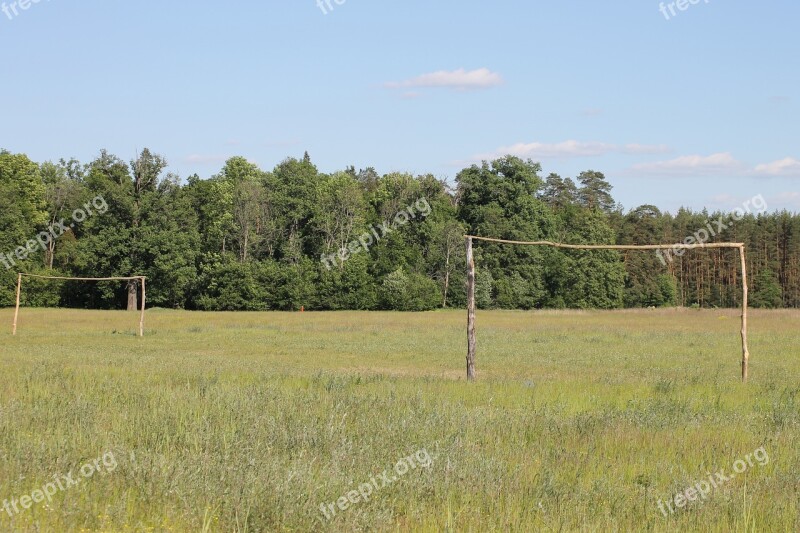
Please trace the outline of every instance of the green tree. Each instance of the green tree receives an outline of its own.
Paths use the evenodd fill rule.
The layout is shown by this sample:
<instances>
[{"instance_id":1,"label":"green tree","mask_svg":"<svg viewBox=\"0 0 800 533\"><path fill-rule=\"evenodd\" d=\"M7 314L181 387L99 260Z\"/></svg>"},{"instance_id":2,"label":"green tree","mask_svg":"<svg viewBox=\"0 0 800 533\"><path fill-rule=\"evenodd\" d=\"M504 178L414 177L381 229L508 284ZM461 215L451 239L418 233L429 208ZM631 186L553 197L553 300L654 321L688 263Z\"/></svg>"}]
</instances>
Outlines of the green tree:
<instances>
[{"instance_id":1,"label":"green tree","mask_svg":"<svg viewBox=\"0 0 800 533\"><path fill-rule=\"evenodd\" d=\"M781 286L774 272L768 269L763 269L755 276L754 283L754 289L751 301L751 305L756 308L778 308L782 306L783 302L781 291Z\"/></svg>"},{"instance_id":2,"label":"green tree","mask_svg":"<svg viewBox=\"0 0 800 533\"><path fill-rule=\"evenodd\" d=\"M555 210L564 209L576 203L578 199L578 189L571 178L562 179L558 174L552 173L546 179L543 190L541 194L541 199Z\"/></svg>"},{"instance_id":3,"label":"green tree","mask_svg":"<svg viewBox=\"0 0 800 533\"><path fill-rule=\"evenodd\" d=\"M671 273L670 266L663 252L657 253L653 251L625 251L626 282L625 287L625 307L656 307L671 306L675 304L676 290L675 278ZM619 234L619 243L624 244L644 245L649 244L660 244L664 237L664 218L660 210L652 205L642 205L633 210L624 217Z\"/></svg>"},{"instance_id":4,"label":"green tree","mask_svg":"<svg viewBox=\"0 0 800 533\"><path fill-rule=\"evenodd\" d=\"M41 258L43 254L40 246L29 245L29 241L35 238L38 232L44 229L47 219L47 209L45 195L45 188L42 182L39 167L24 154L15 154L2 150L0 154L0 255L0 305L14 305L15 301L16 273L20 271L32 271L42 264Z\"/></svg>"},{"instance_id":5,"label":"green tree","mask_svg":"<svg viewBox=\"0 0 800 533\"><path fill-rule=\"evenodd\" d=\"M552 250L548 263L548 286L553 307L614 309L623 306L625 275L625 271L618 252L611 250L572 250L558 251ZM574 244L614 244L615 234L606 221L605 215L598 210L583 210L573 212L564 222L569 231L567 243Z\"/></svg>"},{"instance_id":6,"label":"green tree","mask_svg":"<svg viewBox=\"0 0 800 533\"><path fill-rule=\"evenodd\" d=\"M320 265L319 281L317 287L315 309L328 310L371 310L376 308L378 303L377 287L374 278L370 275L369 268L371 261L369 254L357 254L342 262L341 266L329 269Z\"/></svg>"},{"instance_id":7,"label":"green tree","mask_svg":"<svg viewBox=\"0 0 800 533\"><path fill-rule=\"evenodd\" d=\"M276 252L281 260L295 264L299 263L304 255L311 256L313 248L313 225L311 224L318 195L318 188L320 180L319 173L306 152L302 160L290 158L283 161L273 170L274 178L271 185L276 194L275 201L280 210L279 216L283 223L285 230L284 237Z\"/></svg>"},{"instance_id":8,"label":"green tree","mask_svg":"<svg viewBox=\"0 0 800 533\"><path fill-rule=\"evenodd\" d=\"M605 212L611 212L615 207L615 202L611 194L612 187L605 177L603 173L591 170L580 173L577 179L581 185L578 191L578 203L582 206L588 209L598 209Z\"/></svg>"},{"instance_id":9,"label":"green tree","mask_svg":"<svg viewBox=\"0 0 800 533\"><path fill-rule=\"evenodd\" d=\"M556 227L556 220L551 210L537 195L543 184L538 174L541 169L539 164L510 156L490 162L484 162L480 167L475 165L460 172L457 177L459 202L458 216L471 234L510 240L544 240L552 238ZM511 279L514 273L518 273L525 286L520 287L518 282L513 291L502 290L500 304L506 307L542 307L546 298L543 261L546 252L537 247L511 246L481 241L477 246L476 257L481 268L488 269L494 280Z\"/></svg>"},{"instance_id":10,"label":"green tree","mask_svg":"<svg viewBox=\"0 0 800 533\"><path fill-rule=\"evenodd\" d=\"M81 200L88 196L82 181L83 171L78 162L74 160L67 162L62 159L59 163L45 162L40 167L41 176L44 184L48 215L48 225L52 227L63 219L69 219L74 210L81 207ZM61 248L63 244L74 240L64 239L62 235L61 239L53 239L48 242L45 253L44 266L53 270L57 248ZM69 259L65 257L62 266L66 266ZM70 236L74 236L70 228L67 232Z\"/></svg>"},{"instance_id":11,"label":"green tree","mask_svg":"<svg viewBox=\"0 0 800 533\"><path fill-rule=\"evenodd\" d=\"M244 262L248 260L252 248L257 247L261 237L260 232L261 208L266 199L266 192L263 186L263 173L256 165L249 162L244 157L234 157L227 161L220 175L220 179L228 185L227 189L231 191L231 209L234 231L234 241L238 244L240 261Z\"/></svg>"},{"instance_id":12,"label":"green tree","mask_svg":"<svg viewBox=\"0 0 800 533\"><path fill-rule=\"evenodd\" d=\"M351 174L345 172L341 172L328 176L320 176L320 183L312 221L316 232L318 236L319 246L325 256L334 254L347 247L362 232L366 229L366 202L363 189ZM343 268L343 262L338 262L339 268Z\"/></svg>"},{"instance_id":13,"label":"green tree","mask_svg":"<svg viewBox=\"0 0 800 533\"><path fill-rule=\"evenodd\" d=\"M409 274L400 268L385 277L379 292L381 305L383 309L401 311L427 311L436 308L439 304L439 289L435 282L426 276L413 273Z\"/></svg>"}]
</instances>

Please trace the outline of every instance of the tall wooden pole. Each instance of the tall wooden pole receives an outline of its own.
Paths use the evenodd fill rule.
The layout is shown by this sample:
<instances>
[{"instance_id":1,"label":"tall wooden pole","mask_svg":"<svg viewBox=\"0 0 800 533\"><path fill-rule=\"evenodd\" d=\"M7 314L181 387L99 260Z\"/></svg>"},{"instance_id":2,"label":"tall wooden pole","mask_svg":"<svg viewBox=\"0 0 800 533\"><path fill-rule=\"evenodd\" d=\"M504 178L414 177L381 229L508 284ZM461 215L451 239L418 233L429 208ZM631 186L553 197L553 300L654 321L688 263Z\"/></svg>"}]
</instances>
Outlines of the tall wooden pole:
<instances>
[{"instance_id":1,"label":"tall wooden pole","mask_svg":"<svg viewBox=\"0 0 800 533\"><path fill-rule=\"evenodd\" d=\"M143 277L141 278L142 290L142 296L141 309L139 329L139 336L142 337L144 336L144 317L146 302L146 288L145 284L147 279Z\"/></svg>"},{"instance_id":2,"label":"tall wooden pole","mask_svg":"<svg viewBox=\"0 0 800 533\"><path fill-rule=\"evenodd\" d=\"M21 285L22 275L20 272L18 275L18 280L16 292L16 305L13 324L13 330L12 335L16 336L17 329L17 325L20 303Z\"/></svg>"},{"instance_id":3,"label":"tall wooden pole","mask_svg":"<svg viewBox=\"0 0 800 533\"><path fill-rule=\"evenodd\" d=\"M747 343L747 322L748 300L748 292L747 269L746 263L745 246L739 248L741 260L743 291L742 324L741 336L742 340L742 380L745 384L748 380L749 353Z\"/></svg>"},{"instance_id":4,"label":"tall wooden pole","mask_svg":"<svg viewBox=\"0 0 800 533\"><path fill-rule=\"evenodd\" d=\"M467 278L467 289L468 323L467 331L468 339L467 368L467 377L468 381L475 381L475 360L477 343L476 339L475 320L475 263L473 253L473 241L469 236L466 240Z\"/></svg>"}]
</instances>

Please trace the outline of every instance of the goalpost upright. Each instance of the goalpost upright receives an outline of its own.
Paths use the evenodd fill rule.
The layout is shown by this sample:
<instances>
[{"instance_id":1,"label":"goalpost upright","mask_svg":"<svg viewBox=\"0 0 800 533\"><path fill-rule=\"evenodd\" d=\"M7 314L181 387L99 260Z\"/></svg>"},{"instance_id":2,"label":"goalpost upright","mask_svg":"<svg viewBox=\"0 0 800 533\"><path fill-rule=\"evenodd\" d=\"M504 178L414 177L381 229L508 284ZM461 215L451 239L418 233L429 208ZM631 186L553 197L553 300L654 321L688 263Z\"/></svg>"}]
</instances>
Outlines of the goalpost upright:
<instances>
[{"instance_id":1,"label":"goalpost upright","mask_svg":"<svg viewBox=\"0 0 800 533\"><path fill-rule=\"evenodd\" d=\"M139 336L144 337L144 315L146 303L146 290L145 286L146 280L146 276L117 277L97 278L62 277L58 276L44 276L25 273L18 273L18 278L16 294L16 304L13 323L12 335L16 336L20 301L22 280L23 276L26 277L41 279L76 281L129 281L136 280L141 282L142 296L139 326Z\"/></svg>"},{"instance_id":2,"label":"goalpost upright","mask_svg":"<svg viewBox=\"0 0 800 533\"><path fill-rule=\"evenodd\" d=\"M468 319L467 328L468 340L467 363L467 379L473 382L475 378L475 359L477 348L475 325L475 264L473 250L473 240L477 240L505 244L537 246L582 250L654 250L677 249L721 248L738 248L741 261L743 296L741 323L742 364L742 381L746 383L748 379L749 353L747 342L748 289L746 260L744 243L708 243L686 244L652 245L575 245L543 241L516 241L465 235L466 243L467 275L467 301Z\"/></svg>"}]
</instances>

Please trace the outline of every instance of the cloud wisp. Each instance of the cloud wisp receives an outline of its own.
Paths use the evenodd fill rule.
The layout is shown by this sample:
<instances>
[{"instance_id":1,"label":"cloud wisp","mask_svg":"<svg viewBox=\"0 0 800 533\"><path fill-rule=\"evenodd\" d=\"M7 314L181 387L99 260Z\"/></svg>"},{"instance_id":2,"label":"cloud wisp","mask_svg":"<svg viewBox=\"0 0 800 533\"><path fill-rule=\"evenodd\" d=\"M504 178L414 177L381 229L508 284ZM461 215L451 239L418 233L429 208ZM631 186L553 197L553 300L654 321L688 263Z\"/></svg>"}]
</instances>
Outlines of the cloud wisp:
<instances>
[{"instance_id":1,"label":"cloud wisp","mask_svg":"<svg viewBox=\"0 0 800 533\"><path fill-rule=\"evenodd\" d=\"M688 155L669 160L638 164L631 167L627 173L644 177L706 177L717 176L763 178L778 177L800 177L800 160L790 157L776 161L757 165L752 167L737 159L729 152L722 152L706 156L700 155Z\"/></svg>"},{"instance_id":2,"label":"cloud wisp","mask_svg":"<svg viewBox=\"0 0 800 533\"><path fill-rule=\"evenodd\" d=\"M755 169L756 174L769 177L800 177L800 160L790 157L770 163L761 164L756 166Z\"/></svg>"},{"instance_id":3,"label":"cloud wisp","mask_svg":"<svg viewBox=\"0 0 800 533\"><path fill-rule=\"evenodd\" d=\"M513 155L521 158L540 159L564 159L602 156L611 153L635 155L657 154L668 153L671 149L665 145L650 145L633 143L629 144L617 144L601 142L583 142L575 140L568 140L563 142L553 143L534 142L530 143L518 143L510 146L502 147L490 153L478 154L472 159L477 160L489 160L506 155Z\"/></svg>"},{"instance_id":4,"label":"cloud wisp","mask_svg":"<svg viewBox=\"0 0 800 533\"><path fill-rule=\"evenodd\" d=\"M443 70L424 74L402 81L385 83L384 87L391 89L408 89L441 88L461 91L485 89L502 85L504 81L501 75L486 68L482 68L469 71L463 68L451 71Z\"/></svg>"}]
</instances>

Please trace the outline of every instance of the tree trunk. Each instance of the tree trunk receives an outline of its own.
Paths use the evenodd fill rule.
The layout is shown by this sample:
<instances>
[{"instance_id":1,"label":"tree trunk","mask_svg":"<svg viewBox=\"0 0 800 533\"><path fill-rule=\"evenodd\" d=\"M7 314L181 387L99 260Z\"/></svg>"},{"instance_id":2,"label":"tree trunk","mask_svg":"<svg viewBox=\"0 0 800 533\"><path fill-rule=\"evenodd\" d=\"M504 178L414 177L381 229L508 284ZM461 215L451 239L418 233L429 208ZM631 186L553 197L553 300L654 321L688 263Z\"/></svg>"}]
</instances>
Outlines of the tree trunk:
<instances>
[{"instance_id":1,"label":"tree trunk","mask_svg":"<svg viewBox=\"0 0 800 533\"><path fill-rule=\"evenodd\" d=\"M128 288L128 296L127 311L134 311L138 310L138 284L136 280L129 280L127 288Z\"/></svg>"},{"instance_id":2,"label":"tree trunk","mask_svg":"<svg viewBox=\"0 0 800 533\"><path fill-rule=\"evenodd\" d=\"M450 274L449 270L448 270L445 275L444 286L443 307L444 308L446 308L447 300L447 295L449 287L449 280Z\"/></svg>"},{"instance_id":3,"label":"tree trunk","mask_svg":"<svg viewBox=\"0 0 800 533\"><path fill-rule=\"evenodd\" d=\"M53 268L54 258L55 240L51 239L48 244L48 249L46 255L47 266L51 271Z\"/></svg>"}]
</instances>

